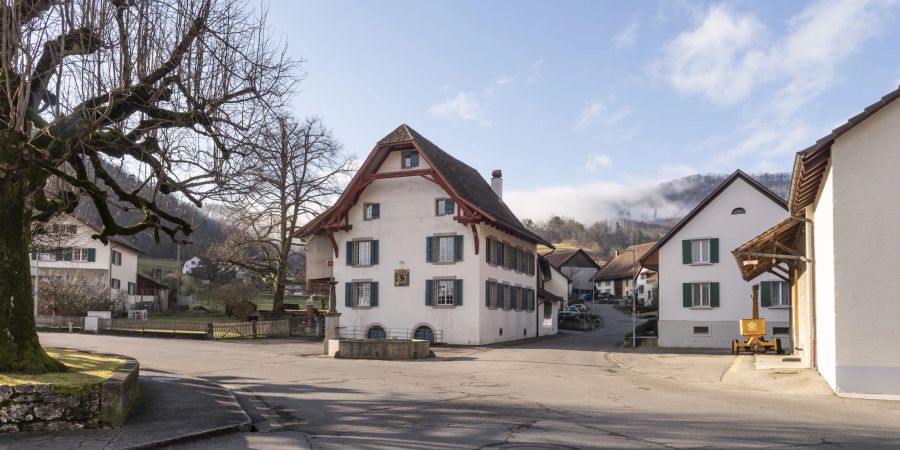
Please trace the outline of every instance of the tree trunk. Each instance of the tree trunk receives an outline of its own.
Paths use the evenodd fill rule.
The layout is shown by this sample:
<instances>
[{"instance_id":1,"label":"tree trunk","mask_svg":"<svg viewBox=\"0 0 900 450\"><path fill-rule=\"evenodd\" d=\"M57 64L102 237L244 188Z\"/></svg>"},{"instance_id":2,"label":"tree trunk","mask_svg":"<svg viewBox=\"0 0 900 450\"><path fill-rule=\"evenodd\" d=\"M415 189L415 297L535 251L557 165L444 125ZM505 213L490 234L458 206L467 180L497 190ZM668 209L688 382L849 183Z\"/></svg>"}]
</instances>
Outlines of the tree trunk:
<instances>
[{"instance_id":1,"label":"tree trunk","mask_svg":"<svg viewBox=\"0 0 900 450\"><path fill-rule=\"evenodd\" d=\"M38 340L33 312L34 306L31 285L29 246L31 210L28 206L26 189L28 183L22 181L18 173L12 171L4 173L0 170L0 371L39 373L61 371L66 367L49 357L43 350ZM10 154L16 150L7 147L0 149L0 162L9 162L15 157Z\"/></svg>"},{"instance_id":2,"label":"tree trunk","mask_svg":"<svg viewBox=\"0 0 900 450\"><path fill-rule=\"evenodd\" d=\"M285 275L285 270L283 265L278 270L275 277L273 296L272 313L278 315L284 312Z\"/></svg>"}]
</instances>

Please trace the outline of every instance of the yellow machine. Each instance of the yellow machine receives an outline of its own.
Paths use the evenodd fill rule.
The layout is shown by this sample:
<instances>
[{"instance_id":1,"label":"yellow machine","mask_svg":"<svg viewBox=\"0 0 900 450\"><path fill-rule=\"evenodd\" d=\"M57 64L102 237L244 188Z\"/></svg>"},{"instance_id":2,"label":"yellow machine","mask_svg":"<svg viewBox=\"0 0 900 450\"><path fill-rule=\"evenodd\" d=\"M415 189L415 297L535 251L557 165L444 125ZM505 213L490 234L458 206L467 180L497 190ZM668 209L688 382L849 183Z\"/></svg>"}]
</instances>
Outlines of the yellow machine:
<instances>
[{"instance_id":1,"label":"yellow machine","mask_svg":"<svg viewBox=\"0 0 900 450\"><path fill-rule=\"evenodd\" d=\"M753 318L740 320L740 334L747 340L743 341L736 339L732 340L732 354L738 354L743 350L755 353L764 353L770 350L774 350L778 354L785 353L781 346L781 342L779 338L774 338L770 341L765 340L766 328L766 320L759 318L758 299L759 289L759 285L754 285L752 288Z\"/></svg>"}]
</instances>

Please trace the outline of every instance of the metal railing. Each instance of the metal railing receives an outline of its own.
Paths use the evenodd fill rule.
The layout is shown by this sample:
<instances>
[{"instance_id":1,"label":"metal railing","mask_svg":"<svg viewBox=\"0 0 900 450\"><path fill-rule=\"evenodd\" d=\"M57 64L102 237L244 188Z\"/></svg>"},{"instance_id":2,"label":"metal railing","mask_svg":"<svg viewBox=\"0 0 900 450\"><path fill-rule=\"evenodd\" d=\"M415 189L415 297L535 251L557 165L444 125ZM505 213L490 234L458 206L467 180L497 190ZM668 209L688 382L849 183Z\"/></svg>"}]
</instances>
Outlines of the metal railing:
<instances>
[{"instance_id":1,"label":"metal railing","mask_svg":"<svg viewBox=\"0 0 900 450\"><path fill-rule=\"evenodd\" d=\"M341 339L368 340L409 340L422 338L415 336L415 330L398 328L393 328L383 329L385 333L385 337L369 337L369 331L371 327L367 328L355 327L338 327L338 334ZM432 343L443 343L443 330L432 330Z\"/></svg>"},{"instance_id":2,"label":"metal railing","mask_svg":"<svg viewBox=\"0 0 900 450\"><path fill-rule=\"evenodd\" d=\"M36 328L51 328L68 329L70 322L73 328L82 329L84 328L84 317L76 316L67 316L45 315L37 315L35 318Z\"/></svg>"}]
</instances>

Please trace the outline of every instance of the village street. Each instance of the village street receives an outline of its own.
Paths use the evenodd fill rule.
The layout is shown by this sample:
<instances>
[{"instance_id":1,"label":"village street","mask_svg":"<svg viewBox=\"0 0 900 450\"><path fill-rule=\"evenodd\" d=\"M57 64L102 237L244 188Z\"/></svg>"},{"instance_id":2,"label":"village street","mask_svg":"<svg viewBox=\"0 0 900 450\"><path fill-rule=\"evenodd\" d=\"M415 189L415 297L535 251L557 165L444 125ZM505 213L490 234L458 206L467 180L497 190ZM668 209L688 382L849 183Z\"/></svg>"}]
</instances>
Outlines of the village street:
<instances>
[{"instance_id":1,"label":"village street","mask_svg":"<svg viewBox=\"0 0 900 450\"><path fill-rule=\"evenodd\" d=\"M199 377L232 388L260 432L231 434L182 446L196 449L251 448L541 448L540 444L556 448L581 448L771 446L799 446L900 447L900 410L895 402L840 398L825 389L809 394L776 394L751 386L718 382L734 356L705 356L667 377L638 372L617 364L615 348L631 325L628 317L603 304L604 328L591 333L572 333L523 344L485 348L437 348L437 359L415 362L336 360L316 355L322 344L298 341L272 340L221 342L56 334L41 334L44 345L77 347L133 355L142 362L142 376Z\"/></svg>"}]
</instances>

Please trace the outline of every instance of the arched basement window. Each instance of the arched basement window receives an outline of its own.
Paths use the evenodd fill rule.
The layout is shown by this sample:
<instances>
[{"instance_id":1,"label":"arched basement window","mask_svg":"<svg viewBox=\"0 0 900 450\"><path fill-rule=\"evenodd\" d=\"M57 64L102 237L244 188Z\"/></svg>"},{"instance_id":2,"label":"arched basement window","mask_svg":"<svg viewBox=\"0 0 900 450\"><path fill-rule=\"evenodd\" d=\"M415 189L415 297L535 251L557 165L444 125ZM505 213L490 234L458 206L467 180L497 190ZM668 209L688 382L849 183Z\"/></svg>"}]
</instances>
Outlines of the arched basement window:
<instances>
[{"instance_id":1,"label":"arched basement window","mask_svg":"<svg viewBox=\"0 0 900 450\"><path fill-rule=\"evenodd\" d=\"M736 215L743 214L747 213L745 209L741 207L737 207L732 210L731 215Z\"/></svg>"},{"instance_id":2,"label":"arched basement window","mask_svg":"<svg viewBox=\"0 0 900 450\"><path fill-rule=\"evenodd\" d=\"M370 327L367 333L367 339L386 339L386 333L384 329L380 326L374 326Z\"/></svg>"},{"instance_id":3,"label":"arched basement window","mask_svg":"<svg viewBox=\"0 0 900 450\"><path fill-rule=\"evenodd\" d=\"M430 327L426 326L421 326L415 329L414 338L419 340L423 340L434 341L434 336L433 331Z\"/></svg>"}]
</instances>

